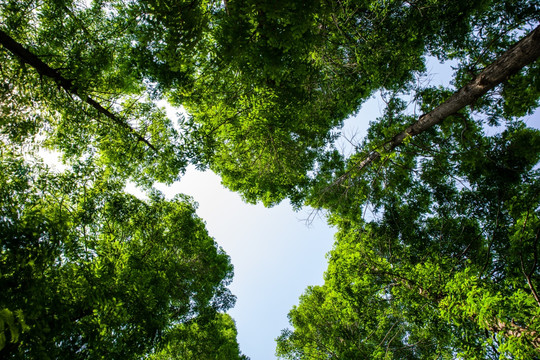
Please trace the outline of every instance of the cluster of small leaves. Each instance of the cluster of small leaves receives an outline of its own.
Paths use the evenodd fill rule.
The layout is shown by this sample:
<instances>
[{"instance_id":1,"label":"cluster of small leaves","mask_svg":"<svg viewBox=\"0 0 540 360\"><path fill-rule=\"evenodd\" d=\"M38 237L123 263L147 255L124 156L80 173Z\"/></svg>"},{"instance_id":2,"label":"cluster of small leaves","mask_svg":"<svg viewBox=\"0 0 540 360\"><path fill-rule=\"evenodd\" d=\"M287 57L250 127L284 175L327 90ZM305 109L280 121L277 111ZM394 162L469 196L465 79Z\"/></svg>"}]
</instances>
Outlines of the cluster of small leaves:
<instances>
[{"instance_id":1,"label":"cluster of small leaves","mask_svg":"<svg viewBox=\"0 0 540 360\"><path fill-rule=\"evenodd\" d=\"M17 310L14 312L6 308L0 310L0 349L4 348L8 340L14 343L18 342L19 338L21 332L27 331L29 328L24 321L24 317L21 310Z\"/></svg>"},{"instance_id":2,"label":"cluster of small leaves","mask_svg":"<svg viewBox=\"0 0 540 360\"><path fill-rule=\"evenodd\" d=\"M12 334L2 350L2 358L102 358L119 359L140 358L162 343L162 338L171 326L196 321L201 314L226 310L234 305L234 298L227 289L233 274L229 258L206 232L204 224L195 214L195 209L191 200L181 196L167 202L160 193L153 192L147 202L122 192L123 184L108 173L84 162L63 174L51 173L39 163L30 166L16 156L3 151L0 176L0 258L1 308L20 315L19 326L13 321L7 323ZM181 343L185 339L181 337L174 340Z\"/></svg>"},{"instance_id":3,"label":"cluster of small leaves","mask_svg":"<svg viewBox=\"0 0 540 360\"><path fill-rule=\"evenodd\" d=\"M163 346L155 353L148 358L154 360L167 360L172 359L195 360L215 360L219 359L242 360L250 360L246 356L240 354L238 343L236 341L237 333L234 321L229 315L220 313L211 312L192 320L178 325L167 331L164 341L165 346Z\"/></svg>"}]
</instances>

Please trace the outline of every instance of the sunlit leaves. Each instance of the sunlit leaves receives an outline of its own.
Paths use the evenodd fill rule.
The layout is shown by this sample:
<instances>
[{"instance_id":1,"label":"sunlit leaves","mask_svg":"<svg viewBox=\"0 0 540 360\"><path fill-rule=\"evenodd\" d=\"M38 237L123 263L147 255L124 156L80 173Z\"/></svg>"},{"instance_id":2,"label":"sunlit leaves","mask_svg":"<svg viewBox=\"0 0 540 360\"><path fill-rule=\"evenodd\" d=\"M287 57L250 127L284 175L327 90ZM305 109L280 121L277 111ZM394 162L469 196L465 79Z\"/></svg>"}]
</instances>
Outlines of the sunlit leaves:
<instances>
[{"instance_id":1,"label":"sunlit leaves","mask_svg":"<svg viewBox=\"0 0 540 360\"><path fill-rule=\"evenodd\" d=\"M324 286L308 289L290 315L292 330L284 331L278 341L278 354L285 358L353 358L356 353L371 358L399 359L458 358L534 358L538 353L538 267L538 205L540 200L538 188L539 132L517 121L501 132L490 136L464 111L440 126L412 139L391 154L384 154L379 161L360 171L355 169L362 154L354 155L319 194L315 193L310 201L330 209L330 222L339 227L335 246L330 255ZM402 113L405 108L399 100L392 99L384 116L370 128L365 145L375 147L391 134L385 127L400 127L410 119ZM442 93L431 90L423 94L428 104ZM350 340L342 335L355 330ZM350 353L349 347L355 347L355 352Z\"/></svg>"},{"instance_id":2,"label":"sunlit leaves","mask_svg":"<svg viewBox=\"0 0 540 360\"><path fill-rule=\"evenodd\" d=\"M2 87L2 124L3 142L14 143L28 148L35 147L36 143L62 151L67 162L82 157L96 159L101 165L113 168L117 174L147 186L156 181L171 182L178 178L187 164L185 145L177 131L177 125L151 102L157 94L154 86L149 82L147 71L143 73L133 54L134 32L137 25L134 19L117 17L121 14L128 14L127 4L114 2L100 2L77 4L66 1L36 1L26 5L32 8L25 15L29 26L14 29L9 26L11 20L15 21L22 14L12 9L17 3L3 4L3 30L48 67L56 71L57 76L46 76L26 60L2 47L3 64L1 69L4 80Z\"/></svg>"},{"instance_id":3,"label":"sunlit leaves","mask_svg":"<svg viewBox=\"0 0 540 360\"><path fill-rule=\"evenodd\" d=\"M221 359L242 360L250 360L245 356L240 354L238 345L236 341L237 333L235 323L229 315L210 312L198 318L176 326L168 330L158 351L150 356L149 358L153 360L173 360L171 359L194 360L198 359L207 360Z\"/></svg>"},{"instance_id":4,"label":"sunlit leaves","mask_svg":"<svg viewBox=\"0 0 540 360\"><path fill-rule=\"evenodd\" d=\"M81 358L106 356L110 358L137 358L151 351L159 342L164 331L174 324L191 321L207 311L223 311L234 305L234 298L226 288L232 278L232 266L229 259L208 234L201 219L194 214L194 206L190 199L181 196L169 201L155 191L146 202L122 192L123 184L105 172L83 163L63 174L50 173L40 164L29 166L16 157L3 153L0 199L0 230L2 234L0 270L3 291L0 297L0 307L20 313L22 328L13 328L12 345L5 348L3 354L8 358L21 358L27 353L37 357L60 357Z\"/></svg>"}]
</instances>

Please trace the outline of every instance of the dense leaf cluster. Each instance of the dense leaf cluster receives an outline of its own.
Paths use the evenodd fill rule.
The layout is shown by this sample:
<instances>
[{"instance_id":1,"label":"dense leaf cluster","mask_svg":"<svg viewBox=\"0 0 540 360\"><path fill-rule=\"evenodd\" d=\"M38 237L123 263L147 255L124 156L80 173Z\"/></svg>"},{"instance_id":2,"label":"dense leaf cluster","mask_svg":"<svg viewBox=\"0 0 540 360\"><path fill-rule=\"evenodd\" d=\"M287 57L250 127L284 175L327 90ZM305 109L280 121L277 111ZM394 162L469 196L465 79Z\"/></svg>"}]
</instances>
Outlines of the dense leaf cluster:
<instances>
[{"instance_id":1,"label":"dense leaf cluster","mask_svg":"<svg viewBox=\"0 0 540 360\"><path fill-rule=\"evenodd\" d=\"M2 153L0 203L1 218L0 229L2 241L0 267L2 293L0 297L0 306L12 313L21 314L19 324L9 326L16 336L2 343L5 358L115 358L122 359L139 357L162 345L162 338L173 325L186 323L230 308L235 302L226 287L232 279L232 266L228 257L207 233L202 220L197 217L192 200L182 197L167 202L160 193L153 192L147 202L121 191L124 185L99 169L81 165L61 174L52 173L39 164L27 165L18 157ZM184 339L166 335L181 343Z\"/></svg>"}]
</instances>

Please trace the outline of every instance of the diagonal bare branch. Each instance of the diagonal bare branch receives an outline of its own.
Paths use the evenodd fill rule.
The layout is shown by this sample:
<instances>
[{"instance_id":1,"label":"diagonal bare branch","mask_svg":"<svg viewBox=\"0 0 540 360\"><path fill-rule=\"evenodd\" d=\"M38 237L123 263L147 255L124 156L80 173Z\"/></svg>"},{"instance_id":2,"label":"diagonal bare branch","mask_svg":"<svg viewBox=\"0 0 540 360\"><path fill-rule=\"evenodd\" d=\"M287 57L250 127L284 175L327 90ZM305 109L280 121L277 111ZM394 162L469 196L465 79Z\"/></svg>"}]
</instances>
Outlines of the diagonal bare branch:
<instances>
[{"instance_id":1,"label":"diagonal bare branch","mask_svg":"<svg viewBox=\"0 0 540 360\"><path fill-rule=\"evenodd\" d=\"M111 120L117 125L125 129L137 139L145 144L151 149L156 152L158 151L152 144L135 130L130 125L89 96L79 94L77 87L74 84L74 80L66 78L57 70L45 63L36 55L27 49L8 35L5 31L0 30L0 44L23 62L34 68L40 75L48 77L52 79L69 94L75 95L92 107L99 113Z\"/></svg>"}]
</instances>

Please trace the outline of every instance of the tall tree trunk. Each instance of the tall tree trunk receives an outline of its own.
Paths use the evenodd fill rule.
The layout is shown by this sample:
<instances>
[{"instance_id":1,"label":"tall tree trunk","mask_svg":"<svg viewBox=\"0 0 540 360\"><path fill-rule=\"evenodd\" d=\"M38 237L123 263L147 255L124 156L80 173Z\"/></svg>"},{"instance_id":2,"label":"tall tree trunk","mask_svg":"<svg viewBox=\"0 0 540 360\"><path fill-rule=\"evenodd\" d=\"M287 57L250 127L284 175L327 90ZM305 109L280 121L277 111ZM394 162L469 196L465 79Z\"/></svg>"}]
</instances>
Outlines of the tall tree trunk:
<instances>
[{"instance_id":1,"label":"tall tree trunk","mask_svg":"<svg viewBox=\"0 0 540 360\"><path fill-rule=\"evenodd\" d=\"M460 89L447 100L428 113L423 115L414 123L401 132L396 135L382 146L385 152L391 151L401 144L407 137L417 135L423 132L442 121L449 116L456 113L466 106L474 104L478 99L496 86L505 81L510 77L518 72L524 67L536 61L540 56L540 25L503 54L494 62L488 66L472 81ZM382 155L377 151L372 151L365 159L358 164L357 170L360 170L374 161L379 159Z\"/></svg>"},{"instance_id":2,"label":"tall tree trunk","mask_svg":"<svg viewBox=\"0 0 540 360\"><path fill-rule=\"evenodd\" d=\"M52 79L62 88L69 93L75 95L95 109L98 113L103 115L132 134L137 140L141 141L154 151L157 151L155 147L121 118L111 112L89 96L87 95L80 95L77 88L74 84L74 80L66 78L57 70L45 63L37 56L16 41L6 33L0 30L0 44L8 50L20 60L34 68L40 75L48 77Z\"/></svg>"}]
</instances>

